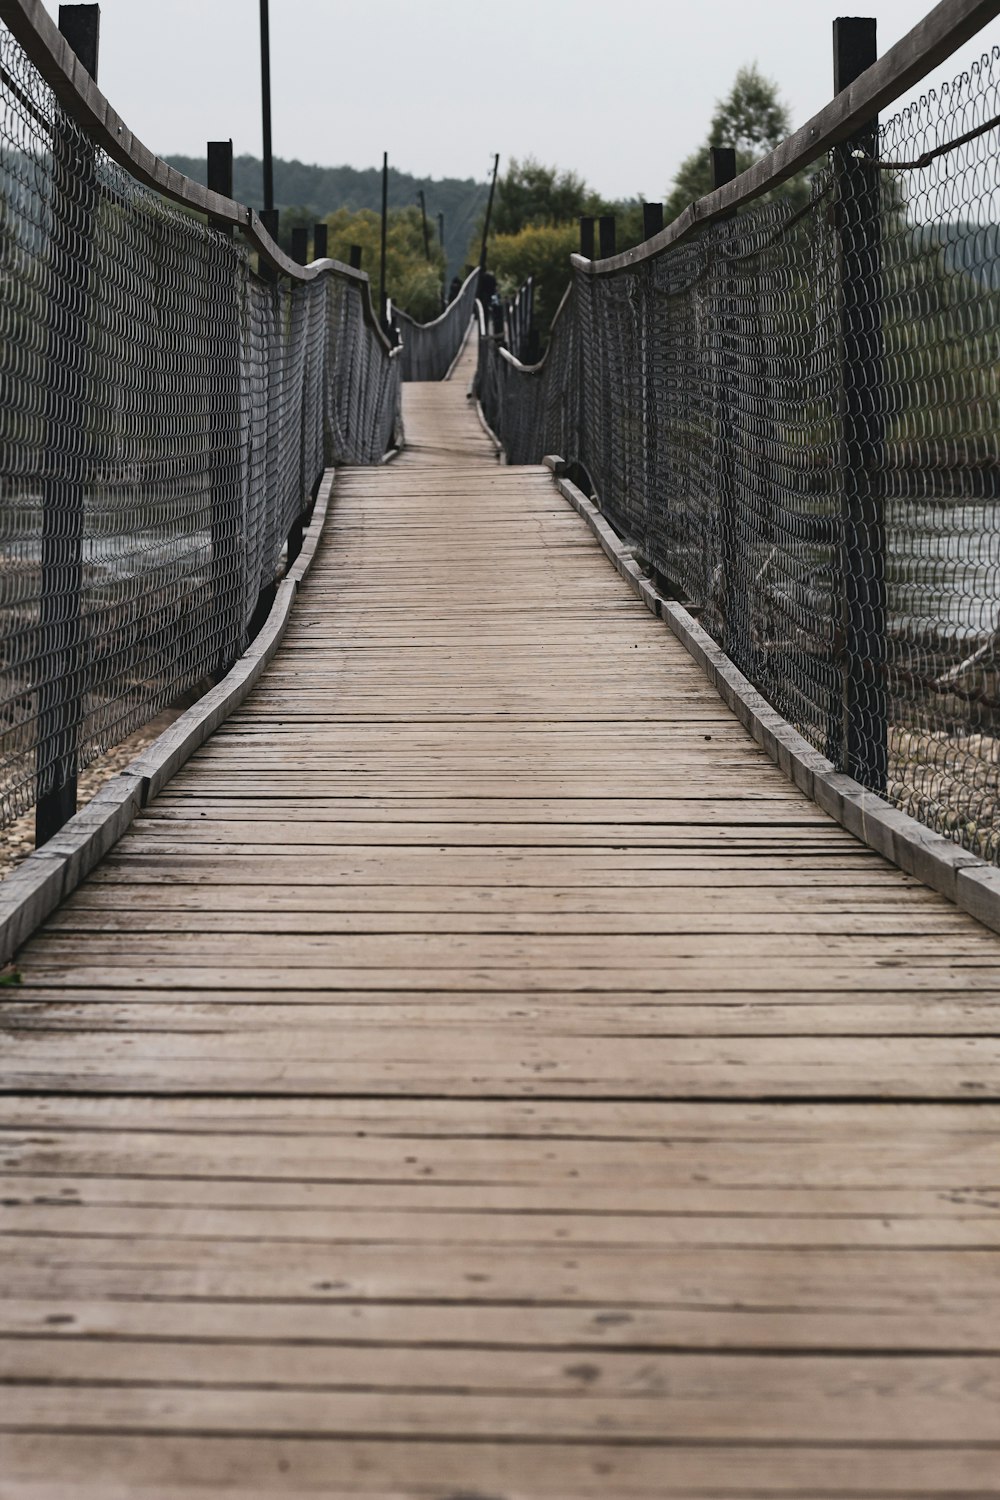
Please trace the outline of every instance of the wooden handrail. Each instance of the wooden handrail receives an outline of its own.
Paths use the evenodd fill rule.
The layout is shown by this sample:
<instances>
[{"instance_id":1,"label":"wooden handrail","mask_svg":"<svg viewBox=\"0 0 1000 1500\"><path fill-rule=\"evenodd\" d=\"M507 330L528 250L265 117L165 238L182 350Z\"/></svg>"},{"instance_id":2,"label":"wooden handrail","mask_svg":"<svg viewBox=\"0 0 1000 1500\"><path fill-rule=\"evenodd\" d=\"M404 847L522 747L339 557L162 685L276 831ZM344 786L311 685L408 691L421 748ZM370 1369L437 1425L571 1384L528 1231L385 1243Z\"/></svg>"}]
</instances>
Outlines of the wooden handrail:
<instances>
[{"instance_id":1,"label":"wooden handrail","mask_svg":"<svg viewBox=\"0 0 1000 1500\"><path fill-rule=\"evenodd\" d=\"M697 230L741 208L795 175L837 144L852 137L867 122L966 42L1000 13L1000 0L941 0L913 29L805 124L754 165L727 184L689 205L670 225L642 244L612 257L592 261L574 253L570 263L586 275L605 276L633 267L690 237Z\"/></svg>"}]
</instances>

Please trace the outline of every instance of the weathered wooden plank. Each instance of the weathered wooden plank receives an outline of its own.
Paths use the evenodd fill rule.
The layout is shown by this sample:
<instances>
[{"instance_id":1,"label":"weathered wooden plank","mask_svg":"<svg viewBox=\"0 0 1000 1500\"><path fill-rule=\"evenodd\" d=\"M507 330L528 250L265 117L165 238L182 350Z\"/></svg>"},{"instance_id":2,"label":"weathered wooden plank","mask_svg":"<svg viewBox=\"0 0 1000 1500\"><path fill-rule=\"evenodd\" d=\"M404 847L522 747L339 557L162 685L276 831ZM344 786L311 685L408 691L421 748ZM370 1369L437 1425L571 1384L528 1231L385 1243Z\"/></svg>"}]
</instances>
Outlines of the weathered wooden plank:
<instances>
[{"instance_id":1,"label":"weathered wooden plank","mask_svg":"<svg viewBox=\"0 0 1000 1500\"><path fill-rule=\"evenodd\" d=\"M192 1492L201 1500L228 1485L246 1496L328 1494L331 1473L344 1493L371 1495L380 1485L392 1495L458 1495L466 1492L545 1496L547 1500L608 1500L609 1495L699 1500L707 1493L722 1500L761 1494L781 1500L825 1500L831 1496L868 1500L877 1495L904 1495L910 1500L991 1496L1000 1450L993 1441L978 1447L926 1444L882 1448L730 1445L714 1448L674 1441L635 1446L604 1440L583 1443L527 1442L386 1441L363 1433L354 1441L277 1439L266 1432L232 1439L198 1436L30 1434L0 1437L0 1464L12 1485L34 1482L93 1486L86 1500L131 1500L137 1495L188 1499ZM108 1489L109 1473L121 1484L116 1495ZM30 1499L52 1496L46 1487Z\"/></svg>"},{"instance_id":2,"label":"weathered wooden plank","mask_svg":"<svg viewBox=\"0 0 1000 1500\"><path fill-rule=\"evenodd\" d=\"M259 692L181 774L77 896L18 958L23 984L4 993L6 1095L0 1095L0 1193L6 1299L0 1303L0 1446L5 1500L202 1500L209 1495L664 1497L727 1500L991 1494L998 1465L1000 1202L1000 942L833 825L783 780L660 626L633 599L543 474L436 457L432 442L463 448L464 392L423 389L409 425L425 436L397 470L341 474L331 524L282 652Z\"/></svg>"}]
</instances>

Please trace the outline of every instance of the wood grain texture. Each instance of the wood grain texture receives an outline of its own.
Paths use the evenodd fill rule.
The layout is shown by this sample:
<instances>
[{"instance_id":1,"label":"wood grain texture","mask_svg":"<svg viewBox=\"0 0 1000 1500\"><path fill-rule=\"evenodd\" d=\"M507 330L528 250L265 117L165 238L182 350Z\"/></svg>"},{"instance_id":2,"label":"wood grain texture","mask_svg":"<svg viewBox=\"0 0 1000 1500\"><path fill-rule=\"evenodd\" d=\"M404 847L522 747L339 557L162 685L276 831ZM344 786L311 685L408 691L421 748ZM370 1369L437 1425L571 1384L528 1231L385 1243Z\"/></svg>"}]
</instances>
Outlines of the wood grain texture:
<instances>
[{"instance_id":1,"label":"wood grain texture","mask_svg":"<svg viewBox=\"0 0 1000 1500\"><path fill-rule=\"evenodd\" d=\"M18 957L23 984L3 992L5 1091L0 1097L0 1493L4 1500L207 1500L211 1496L594 1500L931 1500L1000 1494L1000 939L857 842L793 788L724 707L680 646L631 594L544 470L500 468L465 396L470 351L452 383L405 387L408 448L391 467L340 473L329 525L282 648L254 692Z\"/></svg>"}]
</instances>

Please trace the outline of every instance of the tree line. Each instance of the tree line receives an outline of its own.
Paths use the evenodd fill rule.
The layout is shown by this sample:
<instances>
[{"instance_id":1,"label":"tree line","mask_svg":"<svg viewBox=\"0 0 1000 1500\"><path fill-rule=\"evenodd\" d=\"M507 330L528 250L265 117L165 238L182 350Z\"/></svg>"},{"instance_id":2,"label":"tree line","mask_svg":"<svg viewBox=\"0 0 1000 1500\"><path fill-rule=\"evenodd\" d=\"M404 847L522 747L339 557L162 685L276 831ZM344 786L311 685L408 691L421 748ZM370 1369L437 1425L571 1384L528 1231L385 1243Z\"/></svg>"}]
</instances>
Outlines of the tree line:
<instances>
[{"instance_id":1,"label":"tree line","mask_svg":"<svg viewBox=\"0 0 1000 1500\"><path fill-rule=\"evenodd\" d=\"M569 256L579 248L579 218L584 215L614 214L619 250L641 243L643 232L641 196L609 201L592 189L578 173L528 159L511 159L498 184L486 256L502 297L512 297L530 275L535 281L535 323L543 341L570 277ZM421 179L391 168L388 181L387 291L394 301L420 322L438 315L447 284L454 274L461 278L478 263L488 187L471 179ZM288 251L293 228L326 222L331 256L347 261L352 244L362 246L363 266L375 276L379 265L381 176L379 169L325 168L274 159L275 200L280 212L280 243ZM665 194L665 222L669 223L691 202L711 190L709 147L734 146L740 172L790 132L790 117L775 84L751 65L740 70L729 93L717 102L704 144L682 162ZM262 172L259 159L246 155L234 159L234 196L239 200L260 208ZM167 162L197 180L206 181L205 159L169 155ZM426 248L417 194L424 190L430 231ZM785 185L782 191L804 197L808 190L803 179ZM444 244L438 234L438 213L444 215Z\"/></svg>"}]
</instances>

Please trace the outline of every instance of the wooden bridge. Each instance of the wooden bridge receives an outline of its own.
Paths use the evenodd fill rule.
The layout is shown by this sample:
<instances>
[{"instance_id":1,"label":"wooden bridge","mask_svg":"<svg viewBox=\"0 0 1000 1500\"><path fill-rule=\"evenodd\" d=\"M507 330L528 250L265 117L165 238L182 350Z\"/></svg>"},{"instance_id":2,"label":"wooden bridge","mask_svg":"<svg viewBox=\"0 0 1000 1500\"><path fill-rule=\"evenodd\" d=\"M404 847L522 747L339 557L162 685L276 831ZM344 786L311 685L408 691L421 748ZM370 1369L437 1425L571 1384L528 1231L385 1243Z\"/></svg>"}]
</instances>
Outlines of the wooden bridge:
<instances>
[{"instance_id":1,"label":"wooden bridge","mask_svg":"<svg viewBox=\"0 0 1000 1500\"><path fill-rule=\"evenodd\" d=\"M543 468L500 467L466 399L468 368L446 384L405 387L406 452L390 466L341 472L326 536L281 652L255 692L18 957L23 984L5 993L2 1500L205 1500L212 1497L704 1497L982 1497L999 1495L1000 944L994 935L864 847L796 791L737 723L675 640L634 598Z\"/></svg>"}]
</instances>

